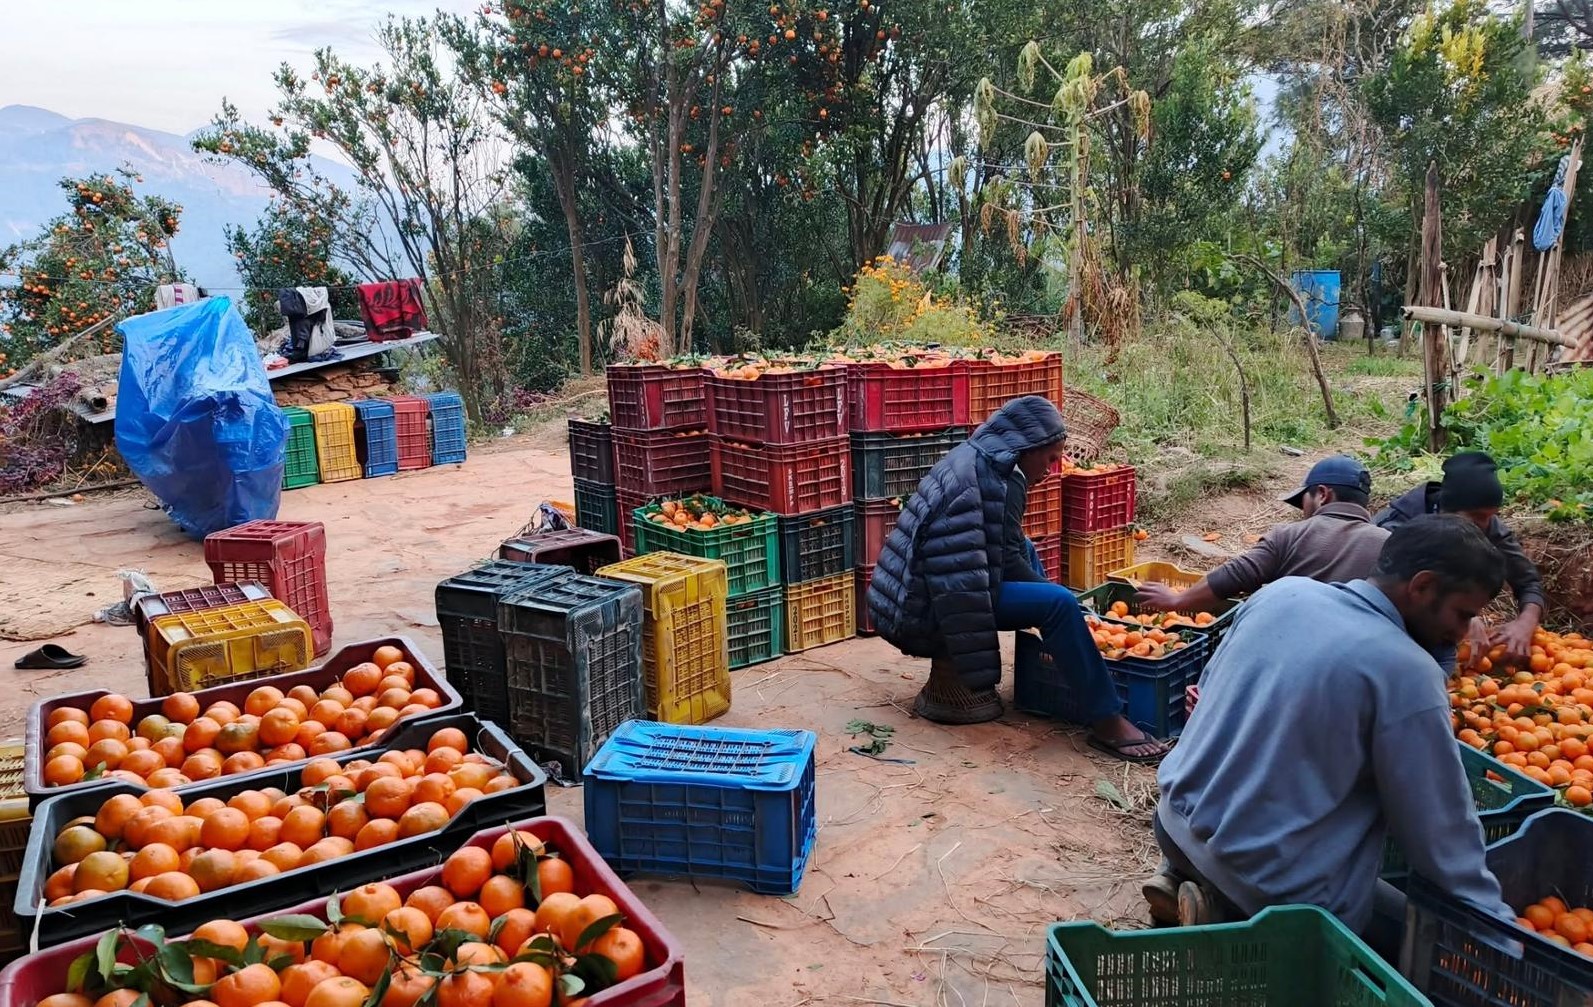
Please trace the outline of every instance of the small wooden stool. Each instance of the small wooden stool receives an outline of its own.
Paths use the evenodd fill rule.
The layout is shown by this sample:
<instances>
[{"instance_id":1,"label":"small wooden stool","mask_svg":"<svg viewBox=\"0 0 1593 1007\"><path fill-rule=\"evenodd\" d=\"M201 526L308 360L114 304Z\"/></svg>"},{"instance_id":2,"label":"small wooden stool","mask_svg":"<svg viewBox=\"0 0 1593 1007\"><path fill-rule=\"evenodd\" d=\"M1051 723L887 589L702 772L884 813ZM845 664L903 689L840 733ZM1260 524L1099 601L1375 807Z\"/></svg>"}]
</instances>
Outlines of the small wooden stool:
<instances>
[{"instance_id":1,"label":"small wooden stool","mask_svg":"<svg viewBox=\"0 0 1593 1007\"><path fill-rule=\"evenodd\" d=\"M970 690L963 685L954 667L948 659L938 657L931 660L930 673L928 680L915 699L913 710L919 716L938 723L958 725L982 723L998 719L1004 711L1003 705L995 689L976 691Z\"/></svg>"}]
</instances>

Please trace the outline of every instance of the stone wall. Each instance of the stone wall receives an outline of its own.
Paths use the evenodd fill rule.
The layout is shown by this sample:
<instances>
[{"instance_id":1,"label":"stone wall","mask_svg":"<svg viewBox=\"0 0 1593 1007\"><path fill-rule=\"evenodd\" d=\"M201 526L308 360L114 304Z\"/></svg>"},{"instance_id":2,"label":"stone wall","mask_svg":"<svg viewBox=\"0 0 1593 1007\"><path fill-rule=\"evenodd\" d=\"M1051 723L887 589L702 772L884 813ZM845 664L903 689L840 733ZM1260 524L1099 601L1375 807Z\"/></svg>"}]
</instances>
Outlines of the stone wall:
<instances>
[{"instance_id":1,"label":"stone wall","mask_svg":"<svg viewBox=\"0 0 1593 1007\"><path fill-rule=\"evenodd\" d=\"M399 393L396 385L385 378L368 358L346 364L334 365L319 370L280 379L271 383L277 403L281 406L300 406L321 403L390 396Z\"/></svg>"}]
</instances>

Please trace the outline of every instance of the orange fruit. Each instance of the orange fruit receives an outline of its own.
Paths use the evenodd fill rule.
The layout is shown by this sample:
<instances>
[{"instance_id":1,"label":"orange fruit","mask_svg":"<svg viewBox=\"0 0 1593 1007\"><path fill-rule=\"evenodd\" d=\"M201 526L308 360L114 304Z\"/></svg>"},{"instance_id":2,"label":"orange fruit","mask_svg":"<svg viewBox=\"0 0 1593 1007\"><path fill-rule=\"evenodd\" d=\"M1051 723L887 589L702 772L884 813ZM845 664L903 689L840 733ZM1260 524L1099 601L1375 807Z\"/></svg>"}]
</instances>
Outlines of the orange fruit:
<instances>
[{"instance_id":1,"label":"orange fruit","mask_svg":"<svg viewBox=\"0 0 1593 1007\"><path fill-rule=\"evenodd\" d=\"M93 1007L94 1001L80 994L64 993L48 996L38 1001L36 1007Z\"/></svg>"},{"instance_id":2,"label":"orange fruit","mask_svg":"<svg viewBox=\"0 0 1593 1007\"><path fill-rule=\"evenodd\" d=\"M434 933L434 924L424 910L414 906L402 906L391 910L380 918L383 930L391 936L401 954L410 954L430 941Z\"/></svg>"},{"instance_id":3,"label":"orange fruit","mask_svg":"<svg viewBox=\"0 0 1593 1007\"><path fill-rule=\"evenodd\" d=\"M433 733L428 742L427 751L432 752L442 747L454 748L462 753L469 750L469 741L463 731L457 728L443 728Z\"/></svg>"},{"instance_id":4,"label":"orange fruit","mask_svg":"<svg viewBox=\"0 0 1593 1007\"><path fill-rule=\"evenodd\" d=\"M492 864L495 871L506 872L517 862L520 847L528 848L534 855L541 856L545 849L541 840L532 833L524 830L510 830L495 840L491 849Z\"/></svg>"},{"instance_id":5,"label":"orange fruit","mask_svg":"<svg viewBox=\"0 0 1593 1007\"><path fill-rule=\"evenodd\" d=\"M222 775L222 768L223 760L218 753L207 751L200 751L188 756L181 765L181 772L192 780L197 781L216 778Z\"/></svg>"},{"instance_id":6,"label":"orange fruit","mask_svg":"<svg viewBox=\"0 0 1593 1007\"><path fill-rule=\"evenodd\" d=\"M506 961L506 956L493 944L482 942L464 942L456 950L454 960L456 967L499 965Z\"/></svg>"},{"instance_id":7,"label":"orange fruit","mask_svg":"<svg viewBox=\"0 0 1593 1007\"><path fill-rule=\"evenodd\" d=\"M106 740L115 740L127 742L132 736L128 726L118 721L110 720L96 720L90 726L88 731L90 743Z\"/></svg>"},{"instance_id":8,"label":"orange fruit","mask_svg":"<svg viewBox=\"0 0 1593 1007\"><path fill-rule=\"evenodd\" d=\"M452 905L455 901L451 893L445 888L435 885L428 885L417 889L410 894L405 902L405 906L420 909L434 925L443 910Z\"/></svg>"},{"instance_id":9,"label":"orange fruit","mask_svg":"<svg viewBox=\"0 0 1593 1007\"><path fill-rule=\"evenodd\" d=\"M80 782L86 774L86 769L81 758L67 753L50 759L43 768L42 775L46 784L52 786L64 786Z\"/></svg>"},{"instance_id":10,"label":"orange fruit","mask_svg":"<svg viewBox=\"0 0 1593 1007\"><path fill-rule=\"evenodd\" d=\"M402 779L407 775L399 765L389 762L380 762L374 765L358 770L355 780L355 788L363 793L375 782L380 779Z\"/></svg>"},{"instance_id":11,"label":"orange fruit","mask_svg":"<svg viewBox=\"0 0 1593 1007\"><path fill-rule=\"evenodd\" d=\"M234 875L234 884L241 884L274 876L282 873L276 864L261 857L257 857L240 865Z\"/></svg>"},{"instance_id":12,"label":"orange fruit","mask_svg":"<svg viewBox=\"0 0 1593 1007\"><path fill-rule=\"evenodd\" d=\"M83 760L84 765L88 767L102 767L106 771L117 770L130 751L125 742L111 738L94 741L89 747Z\"/></svg>"},{"instance_id":13,"label":"orange fruit","mask_svg":"<svg viewBox=\"0 0 1593 1007\"><path fill-rule=\"evenodd\" d=\"M373 694L383 675L381 668L374 663L364 663L350 668L342 677L342 685L355 697L363 697Z\"/></svg>"},{"instance_id":14,"label":"orange fruit","mask_svg":"<svg viewBox=\"0 0 1593 1007\"><path fill-rule=\"evenodd\" d=\"M471 789L483 791L492 778L498 774L495 767L466 761L450 770L447 775L454 782L457 789Z\"/></svg>"},{"instance_id":15,"label":"orange fruit","mask_svg":"<svg viewBox=\"0 0 1593 1007\"><path fill-rule=\"evenodd\" d=\"M450 817L459 814L462 809L471 802L483 796L482 791L472 788L459 788L451 795L446 803L446 809Z\"/></svg>"},{"instance_id":16,"label":"orange fruit","mask_svg":"<svg viewBox=\"0 0 1593 1007\"><path fill-rule=\"evenodd\" d=\"M316 985L339 974L335 965L324 961L310 959L298 964L291 965L282 971L280 996L283 1001L293 1007L303 1007L307 998Z\"/></svg>"},{"instance_id":17,"label":"orange fruit","mask_svg":"<svg viewBox=\"0 0 1593 1007\"><path fill-rule=\"evenodd\" d=\"M441 696L436 690L428 688L414 689L411 694L411 702L434 710L442 704Z\"/></svg>"},{"instance_id":18,"label":"orange fruit","mask_svg":"<svg viewBox=\"0 0 1593 1007\"><path fill-rule=\"evenodd\" d=\"M343 943L349 935L358 930L364 929L363 925L350 922L340 924L334 928L330 927L312 940L310 957L315 960L326 962L335 966Z\"/></svg>"},{"instance_id":19,"label":"orange fruit","mask_svg":"<svg viewBox=\"0 0 1593 1007\"><path fill-rule=\"evenodd\" d=\"M247 946L250 936L242 925L230 920L212 920L197 927L190 936L194 939L205 941L219 946L230 947L242 953Z\"/></svg>"},{"instance_id":20,"label":"orange fruit","mask_svg":"<svg viewBox=\"0 0 1593 1007\"><path fill-rule=\"evenodd\" d=\"M198 884L202 891L211 892L234 884L234 877L237 870L237 860L231 850L221 849L210 849L197 854L190 866L188 872Z\"/></svg>"},{"instance_id":21,"label":"orange fruit","mask_svg":"<svg viewBox=\"0 0 1593 1007\"><path fill-rule=\"evenodd\" d=\"M307 747L308 753L313 756L324 755L349 750L354 746L347 736L335 730L323 732L311 740Z\"/></svg>"},{"instance_id":22,"label":"orange fruit","mask_svg":"<svg viewBox=\"0 0 1593 1007\"><path fill-rule=\"evenodd\" d=\"M46 719L46 729L52 728L63 722L75 722L87 726L91 719L88 713L81 709L73 707L60 707L51 711Z\"/></svg>"},{"instance_id":23,"label":"orange fruit","mask_svg":"<svg viewBox=\"0 0 1593 1007\"><path fill-rule=\"evenodd\" d=\"M200 895L201 891L195 879L185 873L174 871L160 874L150 879L144 894L170 901L180 901Z\"/></svg>"},{"instance_id":24,"label":"orange fruit","mask_svg":"<svg viewBox=\"0 0 1593 1007\"><path fill-rule=\"evenodd\" d=\"M445 774L463 762L464 756L460 750L452 748L440 748L426 755L423 768L427 774Z\"/></svg>"},{"instance_id":25,"label":"orange fruit","mask_svg":"<svg viewBox=\"0 0 1593 1007\"><path fill-rule=\"evenodd\" d=\"M360 829L354 840L355 850L360 851L374 848L394 841L399 838L399 827L396 821L386 818L376 818L369 821Z\"/></svg>"},{"instance_id":26,"label":"orange fruit","mask_svg":"<svg viewBox=\"0 0 1593 1007\"><path fill-rule=\"evenodd\" d=\"M482 972L465 971L451 974L441 980L437 985L436 1000L437 1007L486 1007L491 1004L495 987L494 981Z\"/></svg>"},{"instance_id":27,"label":"orange fruit","mask_svg":"<svg viewBox=\"0 0 1593 1007\"><path fill-rule=\"evenodd\" d=\"M130 751L122 760L119 768L126 771L147 779L149 775L166 767L163 757L151 749Z\"/></svg>"},{"instance_id":28,"label":"orange fruit","mask_svg":"<svg viewBox=\"0 0 1593 1007\"><path fill-rule=\"evenodd\" d=\"M461 901L454 903L441 911L434 925L437 930L455 929L465 931L485 940L491 928L491 919L480 905L472 901Z\"/></svg>"},{"instance_id":29,"label":"orange fruit","mask_svg":"<svg viewBox=\"0 0 1593 1007\"><path fill-rule=\"evenodd\" d=\"M127 725L132 722L133 704L126 696L112 693L97 698L90 707L89 716L90 721L111 720Z\"/></svg>"},{"instance_id":30,"label":"orange fruit","mask_svg":"<svg viewBox=\"0 0 1593 1007\"><path fill-rule=\"evenodd\" d=\"M1555 930L1573 944L1586 941L1589 936L1589 925L1585 920L1573 913L1568 912L1557 916L1555 923Z\"/></svg>"},{"instance_id":31,"label":"orange fruit","mask_svg":"<svg viewBox=\"0 0 1593 1007\"><path fill-rule=\"evenodd\" d=\"M585 951L585 947L577 946L578 939L586 929L599 920L619 913L617 905L607 896L594 893L581 899L579 904L566 921L564 931L559 935L564 946L573 951Z\"/></svg>"},{"instance_id":32,"label":"orange fruit","mask_svg":"<svg viewBox=\"0 0 1593 1007\"><path fill-rule=\"evenodd\" d=\"M558 857L544 857L538 864L539 889L545 899L552 893L574 893L574 877L573 872L567 863Z\"/></svg>"},{"instance_id":33,"label":"orange fruit","mask_svg":"<svg viewBox=\"0 0 1593 1007\"><path fill-rule=\"evenodd\" d=\"M380 777L372 781L365 793L365 805L370 814L377 817L398 819L409 809L411 802L412 784L406 780L390 777Z\"/></svg>"},{"instance_id":34,"label":"orange fruit","mask_svg":"<svg viewBox=\"0 0 1593 1007\"><path fill-rule=\"evenodd\" d=\"M1556 896L1551 896L1540 900L1539 904L1548 908L1553 911L1556 917L1569 911L1567 904L1560 898Z\"/></svg>"},{"instance_id":35,"label":"orange fruit","mask_svg":"<svg viewBox=\"0 0 1593 1007\"><path fill-rule=\"evenodd\" d=\"M304 1007L362 1007L370 993L370 989L352 977L344 976L337 976L325 980L312 989L305 1001Z\"/></svg>"},{"instance_id":36,"label":"orange fruit","mask_svg":"<svg viewBox=\"0 0 1593 1007\"><path fill-rule=\"evenodd\" d=\"M542 965L532 962L520 962L511 965L502 973L498 989L493 1000L494 1007L551 1007L553 1001L554 981L550 972Z\"/></svg>"},{"instance_id":37,"label":"orange fruit","mask_svg":"<svg viewBox=\"0 0 1593 1007\"><path fill-rule=\"evenodd\" d=\"M493 921L498 930L494 940L499 948L511 957L515 956L522 945L536 934L535 912L526 908L515 908L509 910Z\"/></svg>"},{"instance_id":38,"label":"orange fruit","mask_svg":"<svg viewBox=\"0 0 1593 1007\"><path fill-rule=\"evenodd\" d=\"M347 708L331 724L333 731L340 734L349 739L356 739L364 736L369 713L361 709Z\"/></svg>"},{"instance_id":39,"label":"orange fruit","mask_svg":"<svg viewBox=\"0 0 1593 1007\"><path fill-rule=\"evenodd\" d=\"M399 838L407 838L435 831L446 825L451 815L448 809L438 804L428 802L415 805L403 813L398 822Z\"/></svg>"},{"instance_id":40,"label":"orange fruit","mask_svg":"<svg viewBox=\"0 0 1593 1007\"><path fill-rule=\"evenodd\" d=\"M152 714L144 717L138 723L134 732L135 737L143 738L152 743L166 737L172 722L161 714Z\"/></svg>"},{"instance_id":41,"label":"orange fruit","mask_svg":"<svg viewBox=\"0 0 1593 1007\"><path fill-rule=\"evenodd\" d=\"M402 964L393 971L387 991L378 1007L415 1007L435 985L437 979L408 964Z\"/></svg>"},{"instance_id":42,"label":"orange fruit","mask_svg":"<svg viewBox=\"0 0 1593 1007\"><path fill-rule=\"evenodd\" d=\"M511 910L524 907L525 903L525 891L520 881L502 874L489 877L482 886L476 897L488 914L495 919Z\"/></svg>"},{"instance_id":43,"label":"orange fruit","mask_svg":"<svg viewBox=\"0 0 1593 1007\"><path fill-rule=\"evenodd\" d=\"M1568 804L1577 807L1586 807L1593 803L1593 790L1581 785L1574 785L1566 788L1563 795Z\"/></svg>"},{"instance_id":44,"label":"orange fruit","mask_svg":"<svg viewBox=\"0 0 1593 1007\"><path fill-rule=\"evenodd\" d=\"M289 708L275 708L262 715L258 732L259 741L263 744L273 747L286 744L294 741L301 723L300 718Z\"/></svg>"},{"instance_id":45,"label":"orange fruit","mask_svg":"<svg viewBox=\"0 0 1593 1007\"><path fill-rule=\"evenodd\" d=\"M407 661L398 661L384 667L385 678L398 677L404 680L407 686L412 687L415 679L415 672L413 666Z\"/></svg>"},{"instance_id":46,"label":"orange fruit","mask_svg":"<svg viewBox=\"0 0 1593 1007\"><path fill-rule=\"evenodd\" d=\"M313 844L305 850L300 865L307 865L321 863L347 855L353 852L353 845L350 841L337 837L327 837Z\"/></svg>"},{"instance_id":47,"label":"orange fruit","mask_svg":"<svg viewBox=\"0 0 1593 1007\"><path fill-rule=\"evenodd\" d=\"M217 750L225 756L255 751L259 744L258 722L248 722L240 720L224 726L218 734L215 743Z\"/></svg>"},{"instance_id":48,"label":"orange fruit","mask_svg":"<svg viewBox=\"0 0 1593 1007\"><path fill-rule=\"evenodd\" d=\"M191 753L213 746L223 725L211 717L201 716L188 725L183 737L184 750Z\"/></svg>"},{"instance_id":49,"label":"orange fruit","mask_svg":"<svg viewBox=\"0 0 1593 1007\"><path fill-rule=\"evenodd\" d=\"M306 805L291 808L283 818L280 836L284 841L293 843L306 848L318 842L325 834L326 817L319 809Z\"/></svg>"},{"instance_id":50,"label":"orange fruit","mask_svg":"<svg viewBox=\"0 0 1593 1007\"><path fill-rule=\"evenodd\" d=\"M309 711L309 719L320 722L324 725L334 723L344 711L343 705L329 700L322 699L313 704Z\"/></svg>"},{"instance_id":51,"label":"orange fruit","mask_svg":"<svg viewBox=\"0 0 1593 1007\"><path fill-rule=\"evenodd\" d=\"M107 892L125 889L130 881L130 872L128 863L120 854L109 851L98 851L87 855L77 863L72 879L74 895L90 890Z\"/></svg>"},{"instance_id":52,"label":"orange fruit","mask_svg":"<svg viewBox=\"0 0 1593 1007\"><path fill-rule=\"evenodd\" d=\"M322 722L311 719L303 719L293 741L307 750L317 737L326 730L325 726Z\"/></svg>"},{"instance_id":53,"label":"orange fruit","mask_svg":"<svg viewBox=\"0 0 1593 1007\"><path fill-rule=\"evenodd\" d=\"M608 958L615 964L619 981L624 981L640 973L645 965L645 953L640 937L633 931L622 926L615 926L591 944L590 951Z\"/></svg>"},{"instance_id":54,"label":"orange fruit","mask_svg":"<svg viewBox=\"0 0 1593 1007\"><path fill-rule=\"evenodd\" d=\"M287 698L303 704L307 708L319 700L319 694L315 689L307 684L299 684L288 691Z\"/></svg>"},{"instance_id":55,"label":"orange fruit","mask_svg":"<svg viewBox=\"0 0 1593 1007\"><path fill-rule=\"evenodd\" d=\"M129 863L130 876L135 880L147 879L169 872L179 870L179 851L165 843L151 843L139 850Z\"/></svg>"},{"instance_id":56,"label":"orange fruit","mask_svg":"<svg viewBox=\"0 0 1593 1007\"><path fill-rule=\"evenodd\" d=\"M242 714L239 707L229 701L217 701L209 706L204 712L203 716L209 717L224 725L238 720Z\"/></svg>"},{"instance_id":57,"label":"orange fruit","mask_svg":"<svg viewBox=\"0 0 1593 1007\"><path fill-rule=\"evenodd\" d=\"M262 717L275 708L286 696L280 689L268 685L258 687L250 692L246 699L243 710L247 713Z\"/></svg>"},{"instance_id":58,"label":"orange fruit","mask_svg":"<svg viewBox=\"0 0 1593 1007\"><path fill-rule=\"evenodd\" d=\"M59 866L78 863L92 853L100 852L107 849L107 842L105 837L86 824L63 829L57 836L52 847L53 862Z\"/></svg>"},{"instance_id":59,"label":"orange fruit","mask_svg":"<svg viewBox=\"0 0 1593 1007\"><path fill-rule=\"evenodd\" d=\"M571 918L580 907L581 899L572 892L563 891L550 893L544 890L543 899L536 911L535 923L536 931L551 934L561 940Z\"/></svg>"},{"instance_id":60,"label":"orange fruit","mask_svg":"<svg viewBox=\"0 0 1593 1007\"><path fill-rule=\"evenodd\" d=\"M53 746L66 743L73 743L86 747L92 743L88 725L74 720L66 720L50 728L46 735L46 745Z\"/></svg>"},{"instance_id":61,"label":"orange fruit","mask_svg":"<svg viewBox=\"0 0 1593 1007\"><path fill-rule=\"evenodd\" d=\"M70 864L56 870L50 874L46 881L43 892L47 901L52 904L58 900L72 895L72 878L76 868L77 864Z\"/></svg>"},{"instance_id":62,"label":"orange fruit","mask_svg":"<svg viewBox=\"0 0 1593 1007\"><path fill-rule=\"evenodd\" d=\"M338 957L338 967L341 973L359 980L367 985L374 985L388 968L391 961L391 951L382 932L374 928L354 930L347 935L340 947Z\"/></svg>"},{"instance_id":63,"label":"orange fruit","mask_svg":"<svg viewBox=\"0 0 1593 1007\"><path fill-rule=\"evenodd\" d=\"M421 778L415 785L412 798L417 802L428 802L446 805L447 800L457 789L455 784L449 776L441 773L430 773Z\"/></svg>"},{"instance_id":64,"label":"orange fruit","mask_svg":"<svg viewBox=\"0 0 1593 1007\"><path fill-rule=\"evenodd\" d=\"M368 883L341 896L341 910L344 915L374 926L390 912L402 907L402 898L392 886L384 883Z\"/></svg>"},{"instance_id":65,"label":"orange fruit","mask_svg":"<svg viewBox=\"0 0 1593 1007\"><path fill-rule=\"evenodd\" d=\"M404 660L405 655L399 648L389 645L384 645L377 648L372 655L372 663L379 669L385 669L396 662Z\"/></svg>"},{"instance_id":66,"label":"orange fruit","mask_svg":"<svg viewBox=\"0 0 1593 1007\"><path fill-rule=\"evenodd\" d=\"M479 847L467 846L457 850L446 859L441 872L441 880L454 896L462 899L474 896L492 875L493 866L490 851Z\"/></svg>"},{"instance_id":67,"label":"orange fruit","mask_svg":"<svg viewBox=\"0 0 1593 1007\"><path fill-rule=\"evenodd\" d=\"M243 811L230 807L225 807L211 813L205 818L200 837L200 844L207 847L231 851L242 849L247 843L250 832L250 819Z\"/></svg>"},{"instance_id":68,"label":"orange fruit","mask_svg":"<svg viewBox=\"0 0 1593 1007\"><path fill-rule=\"evenodd\" d=\"M102 804L95 816L94 829L109 840L122 838L124 828L132 816L144 810L144 806L138 797L128 794L119 794L110 798Z\"/></svg>"},{"instance_id":69,"label":"orange fruit","mask_svg":"<svg viewBox=\"0 0 1593 1007\"><path fill-rule=\"evenodd\" d=\"M81 760L87 755L87 747L71 742L65 742L50 747L45 753L44 761L48 761L62 755L71 755Z\"/></svg>"},{"instance_id":70,"label":"orange fruit","mask_svg":"<svg viewBox=\"0 0 1593 1007\"><path fill-rule=\"evenodd\" d=\"M199 716L200 706L197 699L190 694L181 692L168 695L162 700L161 709L162 714L174 723L186 724L190 723Z\"/></svg>"},{"instance_id":71,"label":"orange fruit","mask_svg":"<svg viewBox=\"0 0 1593 1007\"><path fill-rule=\"evenodd\" d=\"M369 712L366 725L371 734L367 737L373 737L377 733L393 725L398 719L398 711L394 708L379 707Z\"/></svg>"},{"instance_id":72,"label":"orange fruit","mask_svg":"<svg viewBox=\"0 0 1593 1007\"><path fill-rule=\"evenodd\" d=\"M226 807L225 803L218 798L212 797L205 797L190 802L186 807L185 814L203 819L214 812Z\"/></svg>"},{"instance_id":73,"label":"orange fruit","mask_svg":"<svg viewBox=\"0 0 1593 1007\"><path fill-rule=\"evenodd\" d=\"M505 774L492 777L483 789L483 794L491 794L514 789L520 785L518 780L510 775Z\"/></svg>"},{"instance_id":74,"label":"orange fruit","mask_svg":"<svg viewBox=\"0 0 1593 1007\"><path fill-rule=\"evenodd\" d=\"M330 835L348 839L352 842L370 819L362 803L352 800L344 800L333 806L327 814L326 826Z\"/></svg>"},{"instance_id":75,"label":"orange fruit","mask_svg":"<svg viewBox=\"0 0 1593 1007\"><path fill-rule=\"evenodd\" d=\"M138 990L120 989L106 994L94 1003L94 1007L131 1007L142 995Z\"/></svg>"}]
</instances>

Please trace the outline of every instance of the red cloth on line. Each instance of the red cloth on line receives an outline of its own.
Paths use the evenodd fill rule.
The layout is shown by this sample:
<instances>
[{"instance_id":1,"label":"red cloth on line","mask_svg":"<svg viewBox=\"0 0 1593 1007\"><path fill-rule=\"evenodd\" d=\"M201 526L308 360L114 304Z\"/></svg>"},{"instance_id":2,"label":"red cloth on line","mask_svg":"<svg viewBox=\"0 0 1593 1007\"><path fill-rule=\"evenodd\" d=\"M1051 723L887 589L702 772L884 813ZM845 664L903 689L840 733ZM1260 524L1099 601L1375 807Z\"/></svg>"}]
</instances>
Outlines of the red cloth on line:
<instances>
[{"instance_id":1,"label":"red cloth on line","mask_svg":"<svg viewBox=\"0 0 1593 1007\"><path fill-rule=\"evenodd\" d=\"M420 282L417 278L362 284L356 289L368 338L372 341L385 341L406 339L416 332L427 329L428 325L420 294Z\"/></svg>"}]
</instances>

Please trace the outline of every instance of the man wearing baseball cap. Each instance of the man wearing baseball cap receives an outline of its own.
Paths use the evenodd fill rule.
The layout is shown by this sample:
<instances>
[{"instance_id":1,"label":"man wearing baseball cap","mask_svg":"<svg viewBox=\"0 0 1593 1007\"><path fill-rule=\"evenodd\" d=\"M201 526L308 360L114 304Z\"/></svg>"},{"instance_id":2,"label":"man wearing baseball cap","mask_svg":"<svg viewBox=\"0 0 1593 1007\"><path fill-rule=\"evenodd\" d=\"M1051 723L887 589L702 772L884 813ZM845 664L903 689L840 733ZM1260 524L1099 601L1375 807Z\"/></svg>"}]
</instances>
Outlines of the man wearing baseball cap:
<instances>
[{"instance_id":1,"label":"man wearing baseball cap","mask_svg":"<svg viewBox=\"0 0 1593 1007\"><path fill-rule=\"evenodd\" d=\"M1367 468L1354 458L1338 454L1315 463L1298 489L1282 497L1283 501L1301 510L1305 519L1272 527L1254 548L1211 571L1195 585L1181 592L1162 584L1145 584L1139 588L1138 599L1144 607L1155 610L1207 611L1230 598L1254 592L1283 577L1305 577L1327 583L1344 583L1368 576L1375 567L1381 549L1390 532L1374 525L1367 507L1371 481Z\"/></svg>"},{"instance_id":2,"label":"man wearing baseball cap","mask_svg":"<svg viewBox=\"0 0 1593 1007\"><path fill-rule=\"evenodd\" d=\"M1504 496L1495 461L1485 452L1469 451L1455 454L1442 464L1442 482L1427 482L1410 490L1377 514L1373 523L1391 531L1421 514L1443 513L1458 514L1476 524L1505 558L1506 576L1518 605L1517 618L1491 631L1480 617L1475 621L1469 638L1474 655L1485 653L1493 646L1504 646L1506 658L1518 663L1526 661L1545 606L1541 577L1537 567L1525 554L1514 534L1497 516Z\"/></svg>"}]
</instances>

